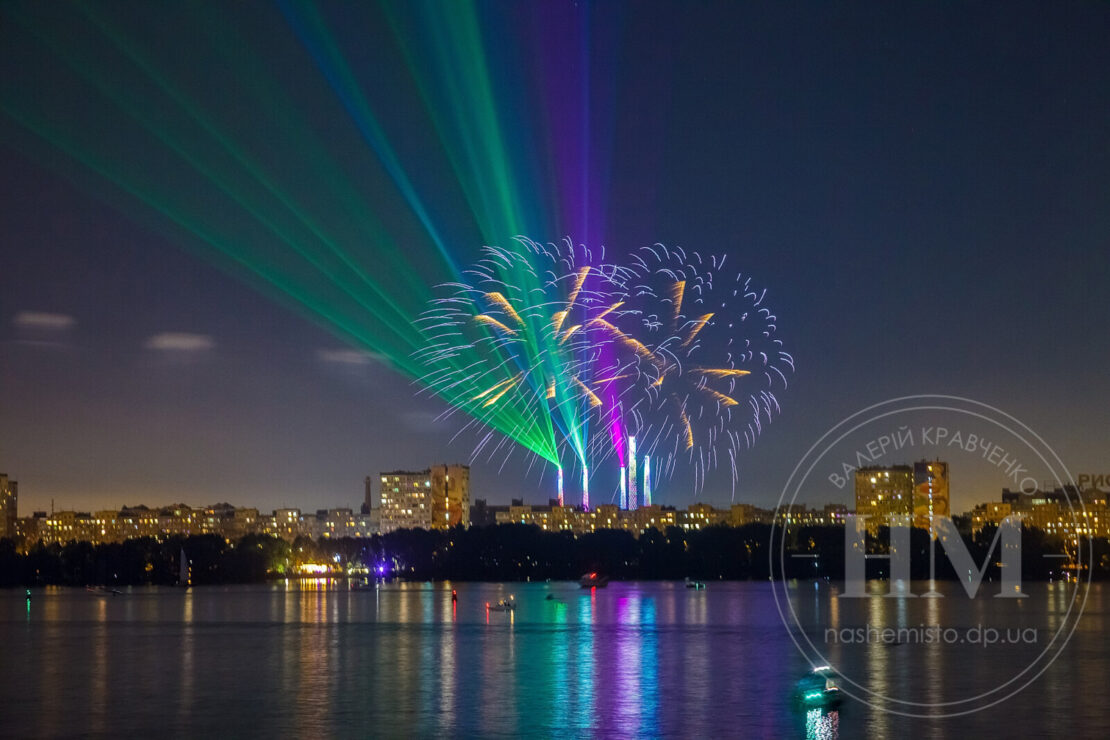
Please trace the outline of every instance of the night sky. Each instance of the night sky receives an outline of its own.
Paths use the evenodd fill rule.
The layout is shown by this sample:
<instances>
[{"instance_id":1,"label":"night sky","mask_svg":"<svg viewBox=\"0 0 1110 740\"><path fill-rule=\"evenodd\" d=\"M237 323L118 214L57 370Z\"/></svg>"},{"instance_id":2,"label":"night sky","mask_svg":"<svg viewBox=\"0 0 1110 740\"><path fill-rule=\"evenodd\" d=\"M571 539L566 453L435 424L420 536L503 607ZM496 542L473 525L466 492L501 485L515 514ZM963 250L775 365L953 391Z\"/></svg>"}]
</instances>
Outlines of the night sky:
<instances>
[{"instance_id":1,"label":"night sky","mask_svg":"<svg viewBox=\"0 0 1110 740\"><path fill-rule=\"evenodd\" d=\"M509 152L526 159L552 137L544 122L582 112L589 129L590 192L567 192L539 176L518 194L538 214L581 201L603 212L604 227L548 218L529 221L532 239L602 242L613 256L656 242L723 254L765 286L798 370L781 396L782 412L743 458L735 499L773 506L793 465L825 430L858 409L895 396L932 392L970 397L1003 408L1037 431L1075 472L1108 472L1107 428L1110 421L1110 280L1110 6L1103 3L910 4L742 3L605 3L589 13L568 5L481 4L478 12L495 105L511 122ZM468 458L474 439L450 441L459 423L434 421L443 408L377 354L354 351L348 337L203 249L193 237L41 135L48 125L137 182L189 194L195 212L237 229L243 214L202 178L181 176L164 143L132 134L126 106L173 131L176 114L113 59L99 66L126 96L115 106L64 60L98 60L97 33L76 6L9 2L0 9L0 469L20 481L20 511L169 503L358 508L364 475ZM356 219L307 185L287 190L346 247L376 266L403 248L417 278L437 282L435 249L306 44L297 4L199 5L190 10L126 2L99 7L92 13L160 62L159 70L279 181L298 184L318 154L289 133L301 121L353 183L350 191L391 237L378 243L354 236ZM459 265L475 260L484 238L458 184L496 176L451 164L405 54L434 59L438 40L382 10L323 4L319 12ZM517 454L499 474L500 460L473 462L472 497L545 502L554 487ZM658 490L657 502L685 506L696 494L680 473ZM725 473L708 482L699 498L723 505L734 495ZM953 485L954 510L968 509L976 496ZM547 70L547 88L528 71ZM440 31L455 27L445 10Z\"/></svg>"}]
</instances>

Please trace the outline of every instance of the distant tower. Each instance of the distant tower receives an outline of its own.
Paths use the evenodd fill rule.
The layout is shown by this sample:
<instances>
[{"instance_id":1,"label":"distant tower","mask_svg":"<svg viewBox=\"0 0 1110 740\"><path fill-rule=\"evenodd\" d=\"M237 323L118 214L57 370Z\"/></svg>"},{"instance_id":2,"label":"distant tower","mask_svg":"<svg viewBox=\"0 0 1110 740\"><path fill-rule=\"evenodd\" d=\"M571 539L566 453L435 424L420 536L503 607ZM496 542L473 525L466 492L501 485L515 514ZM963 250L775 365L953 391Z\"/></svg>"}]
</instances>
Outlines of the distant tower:
<instances>
[{"instance_id":1,"label":"distant tower","mask_svg":"<svg viewBox=\"0 0 1110 740\"><path fill-rule=\"evenodd\" d=\"M588 511L590 506L589 499L589 482L588 467L583 463L582 472L582 503L583 509Z\"/></svg>"},{"instance_id":2,"label":"distant tower","mask_svg":"<svg viewBox=\"0 0 1110 740\"><path fill-rule=\"evenodd\" d=\"M622 465L620 468L620 491L619 508L623 510L628 508L626 472L626 468Z\"/></svg>"},{"instance_id":3,"label":"distant tower","mask_svg":"<svg viewBox=\"0 0 1110 740\"><path fill-rule=\"evenodd\" d=\"M643 503L645 507L652 505L650 457L646 454L643 459Z\"/></svg>"},{"instance_id":4,"label":"distant tower","mask_svg":"<svg viewBox=\"0 0 1110 740\"><path fill-rule=\"evenodd\" d=\"M637 478L636 455L636 437L631 435L628 439L628 504L627 508L635 511L638 507Z\"/></svg>"},{"instance_id":5,"label":"distant tower","mask_svg":"<svg viewBox=\"0 0 1110 740\"><path fill-rule=\"evenodd\" d=\"M373 507L373 490L374 478L371 476L367 476L364 481L364 501L361 507L361 514L369 514Z\"/></svg>"},{"instance_id":6,"label":"distant tower","mask_svg":"<svg viewBox=\"0 0 1110 740\"><path fill-rule=\"evenodd\" d=\"M564 488L563 469L561 467L557 467L557 498L559 506L561 507L565 505L564 498Z\"/></svg>"}]
</instances>

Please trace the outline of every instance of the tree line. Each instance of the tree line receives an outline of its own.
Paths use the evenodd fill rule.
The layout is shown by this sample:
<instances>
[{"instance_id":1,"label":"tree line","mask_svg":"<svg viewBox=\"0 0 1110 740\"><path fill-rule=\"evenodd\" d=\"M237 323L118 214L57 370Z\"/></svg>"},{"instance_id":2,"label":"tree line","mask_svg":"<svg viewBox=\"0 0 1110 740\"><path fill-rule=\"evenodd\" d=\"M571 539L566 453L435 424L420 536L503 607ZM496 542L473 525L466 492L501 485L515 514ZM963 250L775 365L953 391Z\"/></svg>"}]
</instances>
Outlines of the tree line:
<instances>
[{"instance_id":1,"label":"tree line","mask_svg":"<svg viewBox=\"0 0 1110 740\"><path fill-rule=\"evenodd\" d=\"M0 540L0 587L56 585L81 586L173 585L179 581L181 551L187 553L193 585L261 582L295 575L302 563L323 563L342 571L364 568L398 579L483 581L570 580L595 570L617 580L661 580L665 579L732 580L778 577L843 579L845 537L843 527L804 527L781 530L757 523L741 527L714 526L699 530L648 530L638 538L622 530L603 530L577 536L569 532L547 532L534 525L504 524L446 530L400 530L378 537L311 540L305 536L290 542L268 535L248 535L232 543L215 534L181 537L133 539L118 543L37 544L21 553L13 540ZM1044 558L1046 554L1075 556L1074 544L1027 527L1022 534L1022 576L1028 580L1057 579L1067 558ZM996 530L989 525L976 533L963 533L964 543L977 565L991 559L985 575L999 577L999 550L990 551ZM911 577L929 578L929 532L915 528L911 534ZM1110 577L1110 543L1105 539L1092 540L1091 575L1096 578ZM936 548L936 577L949 580L957 577L939 544ZM882 555L890 538L882 529L866 544L870 553ZM888 560L868 560L868 577L885 578L889 569Z\"/></svg>"}]
</instances>

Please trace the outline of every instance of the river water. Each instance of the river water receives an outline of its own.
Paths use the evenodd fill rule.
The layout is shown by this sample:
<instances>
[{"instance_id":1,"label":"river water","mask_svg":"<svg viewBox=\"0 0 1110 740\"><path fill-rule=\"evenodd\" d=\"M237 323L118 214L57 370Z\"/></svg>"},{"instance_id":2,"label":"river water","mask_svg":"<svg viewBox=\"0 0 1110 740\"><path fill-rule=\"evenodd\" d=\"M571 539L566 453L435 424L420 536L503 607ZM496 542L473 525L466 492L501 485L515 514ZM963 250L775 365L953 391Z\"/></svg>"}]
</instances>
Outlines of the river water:
<instances>
[{"instance_id":1,"label":"river water","mask_svg":"<svg viewBox=\"0 0 1110 740\"><path fill-rule=\"evenodd\" d=\"M1110 735L1107 676L1110 665L1109 588L1090 586L1085 612L1068 644L1028 688L985 710L955 717L914 718L883 710L909 706L847 700L835 711L797 709L791 698L793 683L810 668L781 619L770 582L710 583L705 590L686 589L682 583L616 583L589 591L572 584L390 584L379 590L351 591L343 583L320 581L225 587L125 589L121 595L102 595L81 589L35 589L29 602L21 590L0 591L0 736L437 737L753 737L757 738L966 737L1105 737ZM946 599L839 598L832 583L799 582L790 585L790 598L806 634L821 646L857 696L876 694L932 705L987 691L1022 671L1063 619L1070 591L1061 584L1028 584L1028 599L965 598L946 583ZM981 625L1038 631L1037 644L1001 645L878 643L829 642L830 632L867 626L939 625L964 630ZM489 612L485 604L513 595L516 612Z\"/></svg>"}]
</instances>

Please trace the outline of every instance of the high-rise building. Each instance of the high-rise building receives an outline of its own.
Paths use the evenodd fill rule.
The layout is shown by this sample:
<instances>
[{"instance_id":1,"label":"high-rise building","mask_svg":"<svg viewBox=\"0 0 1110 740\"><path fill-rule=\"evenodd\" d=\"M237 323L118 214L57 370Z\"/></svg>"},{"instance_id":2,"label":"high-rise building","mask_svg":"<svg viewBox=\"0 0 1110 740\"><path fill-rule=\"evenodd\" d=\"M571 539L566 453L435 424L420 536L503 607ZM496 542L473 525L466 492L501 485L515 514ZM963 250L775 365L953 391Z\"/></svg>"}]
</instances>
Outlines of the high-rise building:
<instances>
[{"instance_id":1,"label":"high-rise building","mask_svg":"<svg viewBox=\"0 0 1110 740\"><path fill-rule=\"evenodd\" d=\"M470 513L469 466L458 464L442 464L431 467L430 473L432 496L432 527L437 529L458 526L468 527L470 523Z\"/></svg>"},{"instance_id":2,"label":"high-rise building","mask_svg":"<svg viewBox=\"0 0 1110 740\"><path fill-rule=\"evenodd\" d=\"M891 515L902 517L901 521L908 525L914 511L914 469L907 465L898 465L887 467L866 467L858 469L855 474L855 507L857 516L868 516L867 526L873 530L881 526L889 526Z\"/></svg>"},{"instance_id":3,"label":"high-rise building","mask_svg":"<svg viewBox=\"0 0 1110 740\"><path fill-rule=\"evenodd\" d=\"M914 479L914 526L928 529L934 534L933 517L950 516L948 463L937 460L933 461L922 460L914 463L913 469Z\"/></svg>"},{"instance_id":4,"label":"high-rise building","mask_svg":"<svg viewBox=\"0 0 1110 740\"><path fill-rule=\"evenodd\" d=\"M380 473L380 529L383 534L403 528L443 529L459 525L470 526L469 466L457 464L441 464L422 471L395 471Z\"/></svg>"},{"instance_id":5,"label":"high-rise building","mask_svg":"<svg viewBox=\"0 0 1110 740\"><path fill-rule=\"evenodd\" d=\"M0 537L15 537L16 533L18 490L17 482L9 479L8 475L0 473Z\"/></svg>"},{"instance_id":6,"label":"high-rise building","mask_svg":"<svg viewBox=\"0 0 1110 740\"><path fill-rule=\"evenodd\" d=\"M417 528L432 529L431 470L405 471L398 470L380 473L380 505L381 509L380 530L383 535L398 529Z\"/></svg>"}]
</instances>

